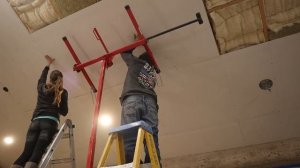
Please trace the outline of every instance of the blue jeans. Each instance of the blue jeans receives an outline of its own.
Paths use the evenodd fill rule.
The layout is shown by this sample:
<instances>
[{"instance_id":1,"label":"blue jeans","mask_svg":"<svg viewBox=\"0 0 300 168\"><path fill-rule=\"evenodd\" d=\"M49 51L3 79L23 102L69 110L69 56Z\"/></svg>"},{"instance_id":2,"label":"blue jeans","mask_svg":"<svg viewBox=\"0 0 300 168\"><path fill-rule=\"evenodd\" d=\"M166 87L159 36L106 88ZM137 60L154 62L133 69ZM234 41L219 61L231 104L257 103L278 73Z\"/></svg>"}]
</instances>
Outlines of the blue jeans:
<instances>
[{"instance_id":1,"label":"blue jeans","mask_svg":"<svg viewBox=\"0 0 300 168\"><path fill-rule=\"evenodd\" d=\"M142 95L132 95L125 98L122 103L122 109L121 124L123 125L142 120L144 121L152 127L153 132L153 136L157 152L159 160L161 160L158 139L158 106L155 99L150 96ZM129 136L128 134L123 137L124 138L125 154L126 163L129 163L133 161L133 158L137 136L136 132L131 134ZM150 162L150 158L148 154L147 148L145 148L146 154L144 163L148 163Z\"/></svg>"}]
</instances>

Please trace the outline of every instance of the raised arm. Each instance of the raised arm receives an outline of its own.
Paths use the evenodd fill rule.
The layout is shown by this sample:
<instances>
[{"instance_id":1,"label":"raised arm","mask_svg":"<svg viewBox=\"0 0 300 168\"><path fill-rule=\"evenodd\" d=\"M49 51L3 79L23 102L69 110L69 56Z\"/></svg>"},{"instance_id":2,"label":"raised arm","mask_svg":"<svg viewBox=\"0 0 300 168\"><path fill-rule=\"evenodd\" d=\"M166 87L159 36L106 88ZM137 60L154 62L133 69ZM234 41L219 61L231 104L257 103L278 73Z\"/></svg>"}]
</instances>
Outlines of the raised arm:
<instances>
[{"instance_id":1,"label":"raised arm","mask_svg":"<svg viewBox=\"0 0 300 168\"><path fill-rule=\"evenodd\" d=\"M49 69L49 65L46 65L48 66L44 66L46 67L44 68L40 77L38 81L38 89L41 85L46 84L47 77Z\"/></svg>"},{"instance_id":2,"label":"raised arm","mask_svg":"<svg viewBox=\"0 0 300 168\"><path fill-rule=\"evenodd\" d=\"M121 53L121 56L124 61L125 62L127 66L129 66L133 64L137 58L135 58L132 54L132 50L131 50L129 51L128 51Z\"/></svg>"},{"instance_id":3,"label":"raised arm","mask_svg":"<svg viewBox=\"0 0 300 168\"><path fill-rule=\"evenodd\" d=\"M54 62L55 59L51 58L50 56L46 55L45 58L46 59L48 64L47 65L43 70L41 75L38 81L38 87L37 85L38 90L43 88L42 85L43 87L46 83L47 79L47 77L49 70L50 65Z\"/></svg>"}]
</instances>

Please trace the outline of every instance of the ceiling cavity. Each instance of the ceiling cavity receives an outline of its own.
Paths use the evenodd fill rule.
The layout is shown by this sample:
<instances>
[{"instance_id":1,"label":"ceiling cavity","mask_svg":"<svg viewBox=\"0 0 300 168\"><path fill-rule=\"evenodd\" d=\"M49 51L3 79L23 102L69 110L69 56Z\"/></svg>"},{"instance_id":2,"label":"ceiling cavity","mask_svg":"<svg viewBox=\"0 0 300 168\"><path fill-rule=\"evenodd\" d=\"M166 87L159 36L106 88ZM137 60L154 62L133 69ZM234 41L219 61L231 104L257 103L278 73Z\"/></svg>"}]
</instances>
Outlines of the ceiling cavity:
<instances>
[{"instance_id":1,"label":"ceiling cavity","mask_svg":"<svg viewBox=\"0 0 300 168\"><path fill-rule=\"evenodd\" d=\"M223 54L232 51L261 43L295 33L300 32L300 0L203 0L205 4L218 46L220 54Z\"/></svg>"},{"instance_id":2,"label":"ceiling cavity","mask_svg":"<svg viewBox=\"0 0 300 168\"><path fill-rule=\"evenodd\" d=\"M75 0L77 1L71 0L8 0L9 3L21 20L28 30L29 32L33 32L42 28L52 23L69 15L78 11L99 1L101 0Z\"/></svg>"}]
</instances>

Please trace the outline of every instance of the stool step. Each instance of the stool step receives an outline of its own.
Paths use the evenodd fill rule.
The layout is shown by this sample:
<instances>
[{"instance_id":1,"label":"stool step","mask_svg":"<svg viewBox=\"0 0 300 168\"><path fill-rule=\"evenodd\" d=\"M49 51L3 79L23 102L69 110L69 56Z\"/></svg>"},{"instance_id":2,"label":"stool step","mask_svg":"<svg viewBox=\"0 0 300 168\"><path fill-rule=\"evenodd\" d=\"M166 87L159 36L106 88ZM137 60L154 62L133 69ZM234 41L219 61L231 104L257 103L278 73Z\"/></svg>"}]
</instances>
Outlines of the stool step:
<instances>
[{"instance_id":1,"label":"stool step","mask_svg":"<svg viewBox=\"0 0 300 168\"><path fill-rule=\"evenodd\" d=\"M143 168L160 168L159 161L157 154L153 137L152 129L146 122L142 121L132 123L125 125L123 125L110 131L108 140L104 148L104 151L102 155L98 164L98 168L138 168L136 167ZM125 162L124 138L124 137L125 136L137 136L136 141L134 153L131 153L134 155L132 163L126 164L120 164ZM109 151L114 141L118 142L117 143L117 159L119 164L116 164L113 166L105 166L105 163L109 154ZM148 153L152 164L140 164L141 157L143 150L145 144L147 147L148 151L143 151Z\"/></svg>"},{"instance_id":2,"label":"stool step","mask_svg":"<svg viewBox=\"0 0 300 168\"><path fill-rule=\"evenodd\" d=\"M115 166L103 167L100 168L133 168L133 167L132 163L129 163L127 164ZM151 168L151 164L149 163L145 164L141 164L140 167L141 168Z\"/></svg>"},{"instance_id":3,"label":"stool step","mask_svg":"<svg viewBox=\"0 0 300 168\"><path fill-rule=\"evenodd\" d=\"M152 128L147 123L143 121L137 121L139 122L134 122L129 124L123 125L119 127L111 129L111 132L110 130L109 134L116 133L125 134L129 132L135 132L133 131L137 132L137 131L140 127L142 128L151 134L153 134Z\"/></svg>"}]
</instances>

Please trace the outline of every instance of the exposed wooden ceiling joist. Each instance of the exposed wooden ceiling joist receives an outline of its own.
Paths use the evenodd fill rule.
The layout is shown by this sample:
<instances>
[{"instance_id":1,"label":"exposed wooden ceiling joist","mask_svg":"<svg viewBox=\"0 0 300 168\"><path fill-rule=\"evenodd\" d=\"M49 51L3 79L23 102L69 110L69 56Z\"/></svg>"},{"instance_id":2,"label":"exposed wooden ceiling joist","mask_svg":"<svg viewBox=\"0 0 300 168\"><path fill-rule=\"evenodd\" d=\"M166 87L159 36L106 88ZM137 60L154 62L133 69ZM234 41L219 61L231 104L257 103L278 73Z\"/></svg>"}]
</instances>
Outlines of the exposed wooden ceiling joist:
<instances>
[{"instance_id":1,"label":"exposed wooden ceiling joist","mask_svg":"<svg viewBox=\"0 0 300 168\"><path fill-rule=\"evenodd\" d=\"M210 9L207 11L210 13L217 10L223 9L229 6L233 5L237 3L239 3L245 0L234 0L232 1L231 1L222 5L217 6Z\"/></svg>"},{"instance_id":2,"label":"exposed wooden ceiling joist","mask_svg":"<svg viewBox=\"0 0 300 168\"><path fill-rule=\"evenodd\" d=\"M264 37L265 37L265 41L268 41L269 39L268 30L266 18L265 11L265 5L264 0L260 0L258 1L259 5L259 8L261 16L262 23L263 27Z\"/></svg>"}]
</instances>

